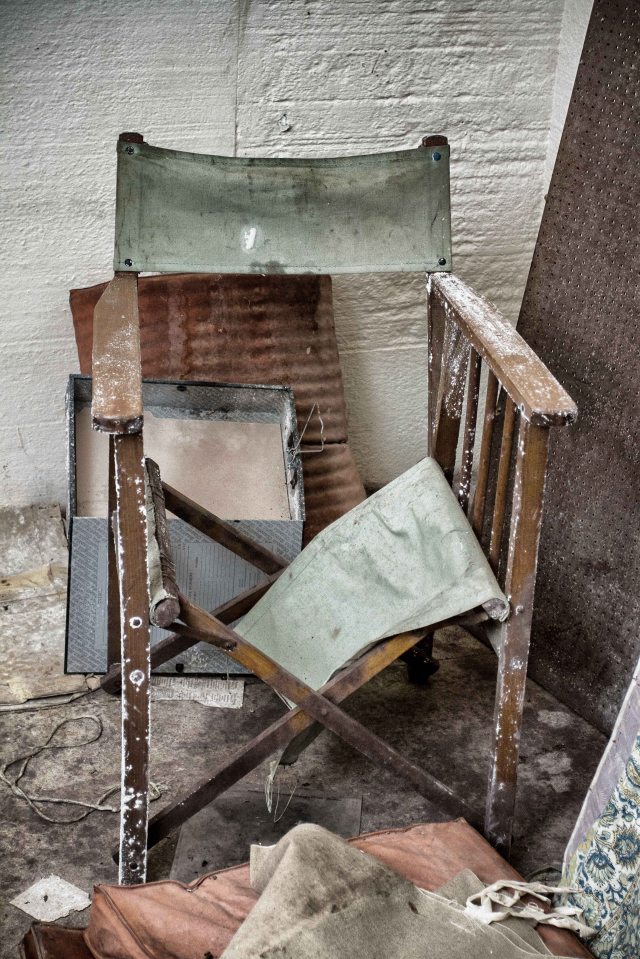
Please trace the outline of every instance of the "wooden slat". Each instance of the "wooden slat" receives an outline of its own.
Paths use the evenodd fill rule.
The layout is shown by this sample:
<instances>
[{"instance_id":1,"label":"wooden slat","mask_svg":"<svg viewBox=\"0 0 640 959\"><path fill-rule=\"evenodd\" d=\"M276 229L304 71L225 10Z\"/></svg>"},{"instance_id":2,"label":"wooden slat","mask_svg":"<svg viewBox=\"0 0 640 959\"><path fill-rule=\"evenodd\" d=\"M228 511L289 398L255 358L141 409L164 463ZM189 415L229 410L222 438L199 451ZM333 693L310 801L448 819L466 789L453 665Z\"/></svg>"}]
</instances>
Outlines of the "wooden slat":
<instances>
[{"instance_id":1,"label":"wooden slat","mask_svg":"<svg viewBox=\"0 0 640 959\"><path fill-rule=\"evenodd\" d=\"M142 428L143 413L137 291L137 273L117 275L108 285L95 307L93 325L93 347L92 370L93 374L92 419L94 428L111 433L123 434L137 432Z\"/></svg>"},{"instance_id":2,"label":"wooden slat","mask_svg":"<svg viewBox=\"0 0 640 959\"><path fill-rule=\"evenodd\" d=\"M270 574L280 571L287 566L287 562L230 524L224 521L166 483L162 483L166 508L198 530L264 572Z\"/></svg>"},{"instance_id":3,"label":"wooden slat","mask_svg":"<svg viewBox=\"0 0 640 959\"><path fill-rule=\"evenodd\" d=\"M480 452L476 485L471 513L471 525L478 539L482 539L490 464L490 458L496 413L496 407L498 391L498 381L493 372L489 369L487 381Z\"/></svg>"},{"instance_id":4,"label":"wooden slat","mask_svg":"<svg viewBox=\"0 0 640 959\"><path fill-rule=\"evenodd\" d=\"M436 426L436 418L439 386L440 382L445 325L445 318L443 306L432 294L431 283L429 278L427 288L428 352L428 389L427 393L428 403L428 455L433 457Z\"/></svg>"},{"instance_id":5,"label":"wooden slat","mask_svg":"<svg viewBox=\"0 0 640 959\"><path fill-rule=\"evenodd\" d=\"M481 357L473 348L470 352L467 391L467 395L461 467L457 495L461 507L466 513L468 507L473 464L481 368Z\"/></svg>"},{"instance_id":6,"label":"wooden slat","mask_svg":"<svg viewBox=\"0 0 640 959\"><path fill-rule=\"evenodd\" d=\"M176 578L175 566L172 557L166 515L165 504L159 467L155 461L147 457L146 461L147 488L148 535L152 530L157 548L156 563L152 563L153 550L151 542L148 557L150 565L149 580L151 585L150 606L150 619L153 624L162 628L167 628L178 618L180 610L179 593Z\"/></svg>"},{"instance_id":7,"label":"wooden slat","mask_svg":"<svg viewBox=\"0 0 640 959\"><path fill-rule=\"evenodd\" d=\"M116 508L117 508L115 480L114 437L112 434L109 439L108 517L107 515L108 557L107 612L107 667L119 666L121 653L120 628L120 604L117 561L116 557L115 538Z\"/></svg>"},{"instance_id":8,"label":"wooden slat","mask_svg":"<svg viewBox=\"0 0 640 959\"><path fill-rule=\"evenodd\" d=\"M115 483L117 493L116 538L121 616L121 670L124 678L122 704L122 743L120 860L119 882L125 884L144 882L146 872L149 740L150 728L150 660L149 599L147 577L147 541L142 433L129 436L117 436L114 441Z\"/></svg>"},{"instance_id":9,"label":"wooden slat","mask_svg":"<svg viewBox=\"0 0 640 959\"><path fill-rule=\"evenodd\" d=\"M276 573L271 575L265 582L250 588L231 600L212 610L211 614L226 624L230 624L246 614L267 591L280 574ZM198 640L191 637L174 633L162 639L151 648L151 668L155 669L170 660L196 645ZM114 664L102 678L101 686L107 693L116 693L120 691L122 674L120 662Z\"/></svg>"},{"instance_id":10,"label":"wooden slat","mask_svg":"<svg viewBox=\"0 0 640 959\"><path fill-rule=\"evenodd\" d=\"M495 705L493 758L489 782L484 832L501 854L508 858L514 816L519 746L526 680L536 572L548 451L549 429L538 427L520 418L505 587L511 606L511 616L500 628L498 680Z\"/></svg>"},{"instance_id":11,"label":"wooden slat","mask_svg":"<svg viewBox=\"0 0 640 959\"><path fill-rule=\"evenodd\" d=\"M459 326L447 319L443 346L435 416L436 424L433 445L433 455L443 471L449 483L453 481L460 425L462 414L469 346Z\"/></svg>"},{"instance_id":12,"label":"wooden slat","mask_svg":"<svg viewBox=\"0 0 640 959\"><path fill-rule=\"evenodd\" d=\"M516 409L510 397L505 396L505 411L503 425L495 496L491 528L488 558L495 573L498 569L503 533L507 501L508 486Z\"/></svg>"},{"instance_id":13,"label":"wooden slat","mask_svg":"<svg viewBox=\"0 0 640 959\"><path fill-rule=\"evenodd\" d=\"M452 314L467 338L493 371L525 418L538 425L562 425L576 421L577 407L571 398L539 358L503 315L486 299L478 294L454 274L434 273L431 280L433 293Z\"/></svg>"},{"instance_id":14,"label":"wooden slat","mask_svg":"<svg viewBox=\"0 0 640 959\"><path fill-rule=\"evenodd\" d=\"M277 720L234 754L229 761L219 768L212 777L201 783L187 796L152 817L149 826L149 847L153 846L188 819L236 783L276 751L289 743L291 739L308 729L314 722L300 707L295 707ZM337 704L354 692L419 642L425 631L415 633L404 633L382 642L331 679L319 692L329 700ZM469 614L469 620L475 621L487 618L484 614ZM441 623L429 628L434 630L448 624Z\"/></svg>"},{"instance_id":15,"label":"wooden slat","mask_svg":"<svg viewBox=\"0 0 640 959\"><path fill-rule=\"evenodd\" d=\"M354 748L383 768L406 779L421 794L430 801L440 805L453 815L463 815L469 822L474 819L474 813L466 803L454 794L450 788L408 760L357 721L252 645L237 633L181 595L181 618L197 638L219 647L282 695L291 700L315 720L342 738Z\"/></svg>"}]
</instances>

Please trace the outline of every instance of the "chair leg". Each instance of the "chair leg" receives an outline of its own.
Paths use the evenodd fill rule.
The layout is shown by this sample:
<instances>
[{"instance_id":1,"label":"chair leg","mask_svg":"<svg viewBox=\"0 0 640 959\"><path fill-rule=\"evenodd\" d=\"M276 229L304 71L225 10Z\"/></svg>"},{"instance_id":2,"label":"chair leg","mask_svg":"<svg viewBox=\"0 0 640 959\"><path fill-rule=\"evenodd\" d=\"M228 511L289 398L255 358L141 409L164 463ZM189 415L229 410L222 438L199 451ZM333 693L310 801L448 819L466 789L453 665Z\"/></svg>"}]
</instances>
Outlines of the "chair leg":
<instances>
[{"instance_id":1,"label":"chair leg","mask_svg":"<svg viewBox=\"0 0 640 959\"><path fill-rule=\"evenodd\" d=\"M509 855L514 815L519 748L531 628L537 559L541 525L548 447L548 428L533 425L522 417L519 424L512 513L511 517L505 588L512 610L510 617L500 628L497 647L499 660L494 723L494 743L485 817L485 835L506 859Z\"/></svg>"},{"instance_id":2,"label":"chair leg","mask_svg":"<svg viewBox=\"0 0 640 959\"><path fill-rule=\"evenodd\" d=\"M433 651L434 633L432 632L412 648L400 657L407 664L407 678L409 683L417 685L426 685L431 676L436 673L440 665L439 661L433 657Z\"/></svg>"},{"instance_id":3,"label":"chair leg","mask_svg":"<svg viewBox=\"0 0 640 959\"><path fill-rule=\"evenodd\" d=\"M508 858L511 843L515 806L519 752L527 669L530 628L528 622L510 621L501 628L498 672L494 716L493 746L485 818L485 836L504 857Z\"/></svg>"},{"instance_id":4,"label":"chair leg","mask_svg":"<svg viewBox=\"0 0 640 959\"><path fill-rule=\"evenodd\" d=\"M148 784L150 709L150 648L149 601L147 575L147 528L142 433L118 436L114 440L114 457L116 500L116 554L121 616L120 628L122 680L122 747L119 880L122 885L145 882L148 820Z\"/></svg>"},{"instance_id":5,"label":"chair leg","mask_svg":"<svg viewBox=\"0 0 640 959\"><path fill-rule=\"evenodd\" d=\"M114 448L115 437L111 433L109 441L108 510L107 521L108 555L107 623L107 666L108 670L120 661L120 603L114 527L117 504L116 497Z\"/></svg>"},{"instance_id":6,"label":"chair leg","mask_svg":"<svg viewBox=\"0 0 640 959\"><path fill-rule=\"evenodd\" d=\"M316 724L300 707L295 707L264 730L241 749L210 778L201 783L188 795L166 807L152 818L149 824L149 847L154 845L241 779L273 753ZM339 703L393 662L418 641L415 634L406 633L384 641L332 678L320 691L330 702Z\"/></svg>"}]
</instances>

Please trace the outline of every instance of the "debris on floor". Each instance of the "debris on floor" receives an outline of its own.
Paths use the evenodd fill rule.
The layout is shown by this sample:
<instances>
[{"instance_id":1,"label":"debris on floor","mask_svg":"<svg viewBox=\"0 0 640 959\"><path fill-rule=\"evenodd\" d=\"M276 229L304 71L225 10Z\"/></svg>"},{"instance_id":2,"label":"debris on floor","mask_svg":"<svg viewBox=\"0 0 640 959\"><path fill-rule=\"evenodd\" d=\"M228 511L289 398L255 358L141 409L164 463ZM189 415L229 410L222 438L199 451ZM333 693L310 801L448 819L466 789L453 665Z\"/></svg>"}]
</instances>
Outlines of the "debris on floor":
<instances>
[{"instance_id":1,"label":"debris on floor","mask_svg":"<svg viewBox=\"0 0 640 959\"><path fill-rule=\"evenodd\" d=\"M47 705L87 693L90 686L85 675L64 675L65 647L65 606L68 551L59 506L31 506L23 509L0 509L0 642L0 710L20 708L26 703L38 704L42 700L48 700Z\"/></svg>"},{"instance_id":2,"label":"debris on floor","mask_svg":"<svg viewBox=\"0 0 640 959\"><path fill-rule=\"evenodd\" d=\"M56 875L51 875L38 881L22 893L11 900L11 904L41 922L53 922L58 919L68 916L72 912L79 912L90 906L91 902L90 897L81 889Z\"/></svg>"},{"instance_id":3,"label":"debris on floor","mask_svg":"<svg viewBox=\"0 0 640 959\"><path fill-rule=\"evenodd\" d=\"M362 796L334 797L321 796L298 790L295 783L282 787L271 812L266 809L264 790L230 790L185 823L181 828L171 871L171 879L188 883L207 872L245 862L250 844L272 845L298 823L315 823L344 838L356 837L360 832Z\"/></svg>"},{"instance_id":4,"label":"debris on floor","mask_svg":"<svg viewBox=\"0 0 640 959\"><path fill-rule=\"evenodd\" d=\"M78 798L74 789L74 772L71 764L66 785L63 760L58 760L59 774L58 795L35 793L31 791L34 787L24 787L19 784L27 777L30 762L44 752L50 750L58 751L85 747L97 742L102 736L104 727L100 716L85 714L62 719L54 726L45 742L35 746L22 755L14 756L0 767L0 781L6 785L17 798L25 802L39 818L49 823L63 825L80 822L93 812L118 813L120 808L116 798L115 805L106 801L120 790L120 783L116 782L110 786L95 800L87 801ZM161 796L166 789L150 782L149 801L153 802ZM71 807L77 811L60 815L54 810L61 806ZM59 793L66 790L66 796Z\"/></svg>"},{"instance_id":5,"label":"debris on floor","mask_svg":"<svg viewBox=\"0 0 640 959\"><path fill-rule=\"evenodd\" d=\"M187 677L153 676L151 682L151 701L193 701L205 706L224 708L238 709L242 707L244 694L244 681L209 677Z\"/></svg>"}]
</instances>

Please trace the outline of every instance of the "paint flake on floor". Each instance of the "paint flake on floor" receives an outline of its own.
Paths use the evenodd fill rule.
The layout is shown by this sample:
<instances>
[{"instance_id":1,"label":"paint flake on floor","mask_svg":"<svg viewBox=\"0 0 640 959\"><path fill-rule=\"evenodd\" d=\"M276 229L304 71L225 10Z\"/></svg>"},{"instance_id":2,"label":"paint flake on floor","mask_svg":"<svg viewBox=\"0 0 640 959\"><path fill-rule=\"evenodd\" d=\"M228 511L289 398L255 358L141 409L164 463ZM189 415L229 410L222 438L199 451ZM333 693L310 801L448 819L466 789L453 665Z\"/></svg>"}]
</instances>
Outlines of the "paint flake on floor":
<instances>
[{"instance_id":1,"label":"paint flake on floor","mask_svg":"<svg viewBox=\"0 0 640 959\"><path fill-rule=\"evenodd\" d=\"M41 922L53 922L61 918L68 916L70 912L84 910L90 906L91 901L88 895L82 890L56 875L52 875L38 881L12 900L10 904L16 907Z\"/></svg>"},{"instance_id":2,"label":"paint flake on floor","mask_svg":"<svg viewBox=\"0 0 640 959\"><path fill-rule=\"evenodd\" d=\"M227 680L197 676L192 677L153 676L151 682L151 701L194 701L206 706L235 709L241 708L243 704L244 688L244 680Z\"/></svg>"}]
</instances>

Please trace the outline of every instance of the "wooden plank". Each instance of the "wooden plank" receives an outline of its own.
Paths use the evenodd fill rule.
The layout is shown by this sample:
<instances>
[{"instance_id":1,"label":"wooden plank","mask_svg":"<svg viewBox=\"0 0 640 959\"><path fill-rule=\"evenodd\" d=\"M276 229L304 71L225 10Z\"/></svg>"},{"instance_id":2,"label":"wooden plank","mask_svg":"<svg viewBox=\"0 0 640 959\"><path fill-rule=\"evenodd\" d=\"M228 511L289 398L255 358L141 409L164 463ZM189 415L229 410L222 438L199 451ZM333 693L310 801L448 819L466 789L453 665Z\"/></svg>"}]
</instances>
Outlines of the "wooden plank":
<instances>
[{"instance_id":1,"label":"wooden plank","mask_svg":"<svg viewBox=\"0 0 640 959\"><path fill-rule=\"evenodd\" d=\"M237 633L181 595L181 617L195 636L222 649L278 692L299 706L315 720L339 736L364 755L393 774L401 776L411 783L418 792L430 801L442 806L453 815L463 815L469 822L475 819L473 812L467 804L453 793L451 789L412 763L350 716L252 645Z\"/></svg>"},{"instance_id":2,"label":"wooden plank","mask_svg":"<svg viewBox=\"0 0 640 959\"><path fill-rule=\"evenodd\" d=\"M428 455L432 457L434 453L436 426L436 419L440 379L442 371L442 356L446 321L443 306L433 295L431 282L429 277L427 284L428 354L428 390L427 394L428 404Z\"/></svg>"},{"instance_id":3,"label":"wooden plank","mask_svg":"<svg viewBox=\"0 0 640 959\"><path fill-rule=\"evenodd\" d=\"M484 832L500 853L507 857L509 853L514 815L519 747L527 669L537 563L548 452L549 429L532 424L521 417L519 431L505 588L511 604L511 616L500 628L498 680L496 692L493 755L489 783Z\"/></svg>"},{"instance_id":4,"label":"wooden plank","mask_svg":"<svg viewBox=\"0 0 640 959\"><path fill-rule=\"evenodd\" d=\"M469 345L460 328L449 318L446 322L435 416L435 434L433 442L433 456L441 467L449 483L453 481L460 425L464 400L465 378L469 353Z\"/></svg>"},{"instance_id":5,"label":"wooden plank","mask_svg":"<svg viewBox=\"0 0 640 959\"><path fill-rule=\"evenodd\" d=\"M478 472L471 513L471 525L479 541L483 532L488 480L490 467L492 439L496 415L496 407L498 391L498 381L493 372L489 369L487 380L480 453L478 467Z\"/></svg>"},{"instance_id":6,"label":"wooden plank","mask_svg":"<svg viewBox=\"0 0 640 959\"><path fill-rule=\"evenodd\" d=\"M218 517L167 484L162 484L166 508L201 532L264 572L270 574L280 571L287 566L286 561L228 523Z\"/></svg>"},{"instance_id":7,"label":"wooden plank","mask_svg":"<svg viewBox=\"0 0 640 959\"><path fill-rule=\"evenodd\" d=\"M481 357L473 348L470 353L468 375L466 409L463 437L463 443L461 467L457 495L461 507L466 514L468 507L473 464L479 394L481 365Z\"/></svg>"},{"instance_id":8,"label":"wooden plank","mask_svg":"<svg viewBox=\"0 0 640 959\"><path fill-rule=\"evenodd\" d=\"M577 407L569 395L507 319L485 298L479 295L454 274L434 273L431 280L433 293L459 326L472 345L493 371L525 418L538 425L563 425L574 422L577 417Z\"/></svg>"},{"instance_id":9,"label":"wooden plank","mask_svg":"<svg viewBox=\"0 0 640 959\"><path fill-rule=\"evenodd\" d=\"M494 572L498 570L506 509L509 476L511 461L513 437L516 409L509 396L505 396L505 411L501 441L499 462L490 538L488 558Z\"/></svg>"},{"instance_id":10,"label":"wooden plank","mask_svg":"<svg viewBox=\"0 0 640 959\"><path fill-rule=\"evenodd\" d=\"M150 592L150 619L153 624L162 628L167 628L178 618L180 610L179 594L174 563L172 559L160 470L156 462L146 457L146 475L148 484L147 493L148 534L153 536L156 545L149 543L148 553Z\"/></svg>"},{"instance_id":11,"label":"wooden plank","mask_svg":"<svg viewBox=\"0 0 640 959\"><path fill-rule=\"evenodd\" d=\"M188 819L236 783L276 751L287 745L292 738L308 729L314 720L299 707L295 707L273 723L238 751L208 779L199 784L190 794L153 816L149 824L149 847L153 846ZM424 635L423 631L416 633L405 633L383 641L331 679L319 692L329 700L337 704L354 692L419 642ZM476 622L486 618L486 613L470 614L465 620ZM429 629L436 630L448 623L438 623Z\"/></svg>"},{"instance_id":12,"label":"wooden plank","mask_svg":"<svg viewBox=\"0 0 640 959\"><path fill-rule=\"evenodd\" d=\"M114 438L111 434L109 441L108 518L107 516L108 554L107 615L107 664L109 668L120 664L121 649L120 632L120 603L117 562L115 545L116 501L114 448Z\"/></svg>"},{"instance_id":13,"label":"wooden plank","mask_svg":"<svg viewBox=\"0 0 640 959\"><path fill-rule=\"evenodd\" d=\"M266 592L280 574L276 573L271 575L265 582L250 588L231 600L212 610L211 614L226 624L228 624L245 615ZM197 644L198 640L182 634L173 633L161 640L152 647L151 654L151 668L154 669L184 652ZM119 693L121 686L121 666L119 662L114 664L102 678L101 687L108 693Z\"/></svg>"},{"instance_id":14,"label":"wooden plank","mask_svg":"<svg viewBox=\"0 0 640 959\"><path fill-rule=\"evenodd\" d=\"M93 324L93 347L92 370L93 375L92 420L94 428L111 433L124 434L137 432L142 428L143 414L137 290L137 273L116 275L106 288L95 308Z\"/></svg>"},{"instance_id":15,"label":"wooden plank","mask_svg":"<svg viewBox=\"0 0 640 959\"><path fill-rule=\"evenodd\" d=\"M124 678L122 700L122 743L120 861L119 882L125 884L144 882L146 874L149 740L150 728L150 660L149 599L147 576L147 538L142 433L127 436L117 436L114 441L115 482L117 500L116 545L119 584L121 632L121 670Z\"/></svg>"},{"instance_id":16,"label":"wooden plank","mask_svg":"<svg viewBox=\"0 0 640 959\"><path fill-rule=\"evenodd\" d=\"M539 229L517 327L571 391L584 418L570 435L552 436L551 470L537 585L537 611L533 625L531 674L547 691L609 737L611 733L636 660L640 657L640 478L640 162L640 4L635 0L596 0L582 8L591 15Z\"/></svg>"}]
</instances>

